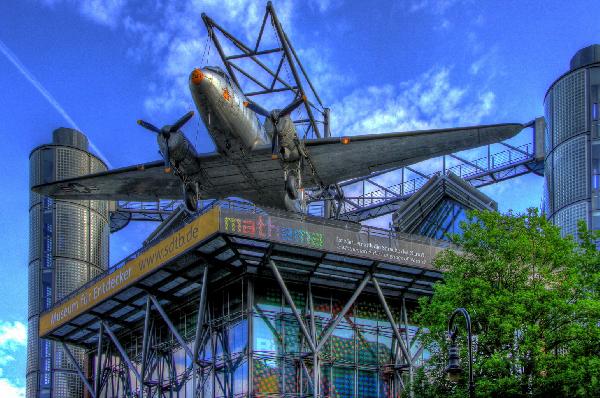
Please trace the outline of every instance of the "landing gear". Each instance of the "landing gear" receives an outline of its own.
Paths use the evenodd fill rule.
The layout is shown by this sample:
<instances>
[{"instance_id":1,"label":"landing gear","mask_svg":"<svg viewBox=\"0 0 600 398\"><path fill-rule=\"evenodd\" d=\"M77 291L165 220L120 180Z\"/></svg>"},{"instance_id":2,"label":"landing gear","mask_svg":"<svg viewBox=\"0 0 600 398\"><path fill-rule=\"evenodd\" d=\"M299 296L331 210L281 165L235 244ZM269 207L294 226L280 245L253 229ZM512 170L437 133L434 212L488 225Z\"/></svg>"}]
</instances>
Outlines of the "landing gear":
<instances>
[{"instance_id":1,"label":"landing gear","mask_svg":"<svg viewBox=\"0 0 600 398\"><path fill-rule=\"evenodd\" d=\"M291 212L298 213L304 213L303 205L301 201L302 200L297 200L291 199L287 193L285 193L284 196L284 203L287 210Z\"/></svg>"},{"instance_id":2,"label":"landing gear","mask_svg":"<svg viewBox=\"0 0 600 398\"><path fill-rule=\"evenodd\" d=\"M287 175L285 182L284 203L287 210L298 213L304 213L306 205L305 202L303 192L300 188L301 184L299 180L299 176L296 172L292 170L288 170Z\"/></svg>"},{"instance_id":3,"label":"landing gear","mask_svg":"<svg viewBox=\"0 0 600 398\"><path fill-rule=\"evenodd\" d=\"M285 186L285 188L287 195L290 199L294 200L298 198L298 191L297 186L298 188L297 180L293 173L289 173L286 179Z\"/></svg>"},{"instance_id":4,"label":"landing gear","mask_svg":"<svg viewBox=\"0 0 600 398\"><path fill-rule=\"evenodd\" d=\"M189 212L196 212L198 208L198 194L196 184L187 183L183 185L183 191L184 201L186 208Z\"/></svg>"}]
</instances>

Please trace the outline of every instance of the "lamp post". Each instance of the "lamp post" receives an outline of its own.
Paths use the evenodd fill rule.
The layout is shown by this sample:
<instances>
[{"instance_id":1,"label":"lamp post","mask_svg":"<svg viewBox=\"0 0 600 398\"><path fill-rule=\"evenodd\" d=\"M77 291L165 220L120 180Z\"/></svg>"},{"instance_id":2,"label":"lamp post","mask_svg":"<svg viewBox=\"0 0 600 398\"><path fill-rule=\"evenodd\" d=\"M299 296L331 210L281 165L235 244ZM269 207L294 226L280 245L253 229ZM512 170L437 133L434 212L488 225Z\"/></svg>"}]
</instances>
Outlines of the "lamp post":
<instances>
[{"instance_id":1,"label":"lamp post","mask_svg":"<svg viewBox=\"0 0 600 398\"><path fill-rule=\"evenodd\" d=\"M448 365L445 370L448 374L451 381L458 381L459 378L462 372L459 361L460 357L458 348L456 344L456 339L458 334L458 330L456 326L454 326L454 321L457 315L460 314L465 318L467 331L468 343L469 367L469 397L471 398L475 397L474 393L473 364L472 343L471 320L467 311L463 308L457 308L452 314L448 323L448 335L451 341L449 352Z\"/></svg>"}]
</instances>

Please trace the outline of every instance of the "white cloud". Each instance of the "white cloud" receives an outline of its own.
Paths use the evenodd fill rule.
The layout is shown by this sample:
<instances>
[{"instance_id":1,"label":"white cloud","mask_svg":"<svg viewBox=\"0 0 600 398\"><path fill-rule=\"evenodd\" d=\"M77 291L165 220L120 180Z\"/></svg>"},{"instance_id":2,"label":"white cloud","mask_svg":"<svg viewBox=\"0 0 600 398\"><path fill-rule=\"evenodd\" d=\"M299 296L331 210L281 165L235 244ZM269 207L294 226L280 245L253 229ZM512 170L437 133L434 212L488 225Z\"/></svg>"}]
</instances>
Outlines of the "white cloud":
<instances>
[{"instance_id":1,"label":"white cloud","mask_svg":"<svg viewBox=\"0 0 600 398\"><path fill-rule=\"evenodd\" d=\"M316 8L319 12L323 13L329 11L327 10L334 9L340 7L344 3L343 0L309 0L309 5L310 3L311 8Z\"/></svg>"},{"instance_id":2,"label":"white cloud","mask_svg":"<svg viewBox=\"0 0 600 398\"><path fill-rule=\"evenodd\" d=\"M27 338L27 330L25 324L17 321L13 322L0 321L0 397L25 397L25 386L18 382L18 380L14 380L4 377L4 368L8 365L15 361L15 356L25 355L25 350Z\"/></svg>"},{"instance_id":3,"label":"white cloud","mask_svg":"<svg viewBox=\"0 0 600 398\"><path fill-rule=\"evenodd\" d=\"M20 346L25 346L27 337L26 326L22 323L17 321L13 322L8 322L0 321L0 347L4 348L13 349Z\"/></svg>"},{"instance_id":4,"label":"white cloud","mask_svg":"<svg viewBox=\"0 0 600 398\"><path fill-rule=\"evenodd\" d=\"M466 3L470 2L470 0L414 0L410 3L409 10L411 12L428 11L435 14L442 15L446 13L450 9L454 6L459 4Z\"/></svg>"},{"instance_id":5,"label":"white cloud","mask_svg":"<svg viewBox=\"0 0 600 398\"><path fill-rule=\"evenodd\" d=\"M395 85L372 86L358 89L332 105L332 131L340 135L405 131L478 124L486 116L490 114L494 107L495 95L491 91L478 89L468 86L455 86L450 81L450 69L437 67L430 70L414 80Z\"/></svg>"},{"instance_id":6,"label":"white cloud","mask_svg":"<svg viewBox=\"0 0 600 398\"><path fill-rule=\"evenodd\" d=\"M484 118L492 113L495 105L495 94L485 89L456 85L451 82L451 68L435 67L413 80L394 85L370 86L356 90L332 105L332 133L339 135L346 135L405 131L474 125L480 124ZM427 175L442 169L442 158L433 158L413 166ZM376 177L376 182L384 187L388 187L401 183L400 172L392 172ZM405 191L411 191L413 182L423 183L421 176L405 174ZM362 183L345 188L346 197L360 196L362 192ZM369 225L385 226L390 220L384 219L370 222ZM381 191L379 187L366 184L365 193Z\"/></svg>"},{"instance_id":7,"label":"white cloud","mask_svg":"<svg viewBox=\"0 0 600 398\"><path fill-rule=\"evenodd\" d=\"M128 13L123 22L124 29L136 39L137 47L130 52L141 61L156 64L156 78L153 88L144 102L146 110L150 113L192 109L192 104L187 85L188 74L194 67L221 63L215 48L207 38L207 32L199 13L203 12L213 19L225 29L239 38L248 46L253 46L265 11L265 3L242 0L196 0L184 3L172 0L163 2L156 11L162 15L161 19L145 20L143 16L137 16L134 12ZM292 18L293 4L290 0L276 3L276 12L290 37L293 31L291 24L286 23ZM270 26L266 26L262 45L274 45L273 35L269 35ZM225 40L221 40L226 52L231 54L233 49Z\"/></svg>"},{"instance_id":8,"label":"white cloud","mask_svg":"<svg viewBox=\"0 0 600 398\"><path fill-rule=\"evenodd\" d=\"M127 4L127 0L43 0L44 3L51 6L61 3L70 3L77 6L81 14L95 22L112 28L116 27L119 23L120 18L124 9Z\"/></svg>"},{"instance_id":9,"label":"white cloud","mask_svg":"<svg viewBox=\"0 0 600 398\"><path fill-rule=\"evenodd\" d=\"M473 75L477 75L481 71L485 70L487 78L491 79L497 75L500 71L498 66L501 65L499 54L499 49L497 46L493 46L488 50L482 53L475 61L470 64L469 72Z\"/></svg>"},{"instance_id":10,"label":"white cloud","mask_svg":"<svg viewBox=\"0 0 600 398\"><path fill-rule=\"evenodd\" d=\"M0 377L0 396L10 398L24 398L26 391L25 386L18 386L14 384L9 380L5 378Z\"/></svg>"},{"instance_id":11,"label":"white cloud","mask_svg":"<svg viewBox=\"0 0 600 398\"><path fill-rule=\"evenodd\" d=\"M88 1L79 1L81 13L91 19L101 24L113 27L117 25L123 9L126 3L125 0L88 0Z\"/></svg>"},{"instance_id":12,"label":"white cloud","mask_svg":"<svg viewBox=\"0 0 600 398\"><path fill-rule=\"evenodd\" d=\"M188 74L194 67L221 63L212 43L208 44L206 28L199 14L205 13L219 24L244 42L248 47L253 47L265 10L266 2L247 0L194 0L183 2L176 0L167 0L145 3L129 0L87 0L80 2L72 0L41 0L47 4L68 3L77 7L81 14L97 23L113 28L122 28L135 44L127 54L140 62L154 65L155 79L144 102L146 110L150 113L162 114L178 110L183 111L193 108L187 85ZM330 64L318 56L311 56L317 53L316 49L299 47L295 39L297 33L294 29L293 19L299 3L288 0L276 2L275 6L277 15L290 39L296 44L296 48L308 68L312 77L319 73L317 84L336 84L343 80L339 74L331 71ZM317 0L311 6L321 13L341 5L341 0ZM261 46L274 46L276 42L272 27L266 26ZM222 40L227 53L232 49ZM249 72L254 73L259 69L249 67ZM271 105L267 99L265 106ZM310 64L306 63L310 56Z\"/></svg>"}]
</instances>

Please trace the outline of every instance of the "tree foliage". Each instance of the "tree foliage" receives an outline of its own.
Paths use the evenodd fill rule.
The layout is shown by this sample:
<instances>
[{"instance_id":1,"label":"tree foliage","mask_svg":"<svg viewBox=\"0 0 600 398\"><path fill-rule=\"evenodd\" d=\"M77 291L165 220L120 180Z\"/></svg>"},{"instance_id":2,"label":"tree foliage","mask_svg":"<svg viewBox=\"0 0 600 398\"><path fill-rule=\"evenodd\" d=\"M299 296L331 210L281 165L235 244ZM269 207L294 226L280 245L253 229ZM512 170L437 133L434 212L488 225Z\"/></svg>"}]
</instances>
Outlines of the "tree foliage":
<instances>
[{"instance_id":1,"label":"tree foliage","mask_svg":"<svg viewBox=\"0 0 600 398\"><path fill-rule=\"evenodd\" d=\"M523 396L546 397L600 397L600 258L594 243L598 236L580 229L580 244L571 238L562 238L559 229L550 223L533 208L525 214L518 215L489 212L475 212L469 215L469 223L463 224L464 235L451 237L459 247L459 251L444 250L436 259L436 266L444 271L444 281L436 284L432 298L422 298L416 318L418 324L428 327L429 333L420 336L432 358L418 373L413 386L416 397L467 396L467 358L464 321L458 318L461 365L465 371L461 382L454 384L449 382L444 372L447 359L447 321L454 308L465 307L471 316L475 336L474 369L477 397L519 397Z\"/></svg>"}]
</instances>

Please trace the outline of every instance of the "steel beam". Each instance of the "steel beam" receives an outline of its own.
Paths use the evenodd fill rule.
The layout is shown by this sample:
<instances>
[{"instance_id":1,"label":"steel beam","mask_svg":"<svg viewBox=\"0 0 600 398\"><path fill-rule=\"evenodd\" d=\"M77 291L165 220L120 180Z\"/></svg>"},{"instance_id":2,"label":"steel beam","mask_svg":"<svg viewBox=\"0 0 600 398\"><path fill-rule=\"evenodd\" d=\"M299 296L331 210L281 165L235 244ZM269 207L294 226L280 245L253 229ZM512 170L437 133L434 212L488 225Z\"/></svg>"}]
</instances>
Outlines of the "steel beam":
<instances>
[{"instance_id":1,"label":"steel beam","mask_svg":"<svg viewBox=\"0 0 600 398\"><path fill-rule=\"evenodd\" d=\"M194 355L192 351L183 339L162 307L154 295L149 295L150 298L162 317L169 329L183 349L184 349L192 361L195 361Z\"/></svg>"},{"instance_id":2,"label":"steel beam","mask_svg":"<svg viewBox=\"0 0 600 398\"><path fill-rule=\"evenodd\" d=\"M102 356L103 334L103 324L101 320L98 323L99 328L98 331L97 352L96 363L96 367L95 371L96 375L94 386L94 392L96 397L99 397L101 388L101 382L102 364L101 360Z\"/></svg>"},{"instance_id":3,"label":"steel beam","mask_svg":"<svg viewBox=\"0 0 600 398\"><path fill-rule=\"evenodd\" d=\"M323 346L327 341L335 329L343 319L371 278L371 271L366 271L359 285L354 292L341 311L322 333L320 337L320 341L318 342L316 351L319 352Z\"/></svg>"},{"instance_id":4,"label":"steel beam","mask_svg":"<svg viewBox=\"0 0 600 398\"><path fill-rule=\"evenodd\" d=\"M105 333L106 332L119 352L123 360L131 371L132 371L141 384L142 379L139 372L132 362L124 349L108 325L104 321L100 321L104 324Z\"/></svg>"},{"instance_id":5,"label":"steel beam","mask_svg":"<svg viewBox=\"0 0 600 398\"><path fill-rule=\"evenodd\" d=\"M66 344L61 340L61 346L65 353L66 353L67 357L75 369L76 372L83 383L92 397L92 398L96 398L95 390L93 389L88 380L83 373L79 365Z\"/></svg>"},{"instance_id":6,"label":"steel beam","mask_svg":"<svg viewBox=\"0 0 600 398\"><path fill-rule=\"evenodd\" d=\"M200 294L200 299L199 303L195 337L192 360L196 363L198 363L198 358L200 347L200 342L201 334L203 329L204 321L204 317L206 309L207 293L208 287L208 264L206 264L203 272L202 283Z\"/></svg>"},{"instance_id":7,"label":"steel beam","mask_svg":"<svg viewBox=\"0 0 600 398\"><path fill-rule=\"evenodd\" d=\"M403 338L400 333L400 332L396 326L395 322L384 295L378 282L374 275L371 280L377 292L380 302L383 307L389 322L391 326L395 336L398 341L403 354L409 365L412 369L412 359L404 343Z\"/></svg>"},{"instance_id":8,"label":"steel beam","mask_svg":"<svg viewBox=\"0 0 600 398\"><path fill-rule=\"evenodd\" d=\"M310 335L302 318L298 311L296 306L286 285L276 265L270 258L268 262L275 277L283 293L285 298L293 313L296 318L300 328L304 336L307 340L309 344L312 351L314 352L318 351L314 341Z\"/></svg>"},{"instance_id":9,"label":"steel beam","mask_svg":"<svg viewBox=\"0 0 600 398\"><path fill-rule=\"evenodd\" d=\"M488 168L487 170L480 166L472 162L457 155L453 154L452 154L447 155L461 162L470 166L483 172L485 172L490 169L489 168L489 161L488 163ZM489 144L488 146L488 154L489 152ZM489 160L489 156L488 159Z\"/></svg>"},{"instance_id":10,"label":"steel beam","mask_svg":"<svg viewBox=\"0 0 600 398\"><path fill-rule=\"evenodd\" d=\"M279 21L275 10L270 1L267 4L267 9L271 14L272 21L281 43L283 50L286 55L290 69L298 87L299 93L303 99L308 117L311 121L311 124L317 138L321 138L319 130L315 122L313 114L309 104L306 98L305 92L302 86L301 80L297 72L288 41Z\"/></svg>"}]
</instances>

